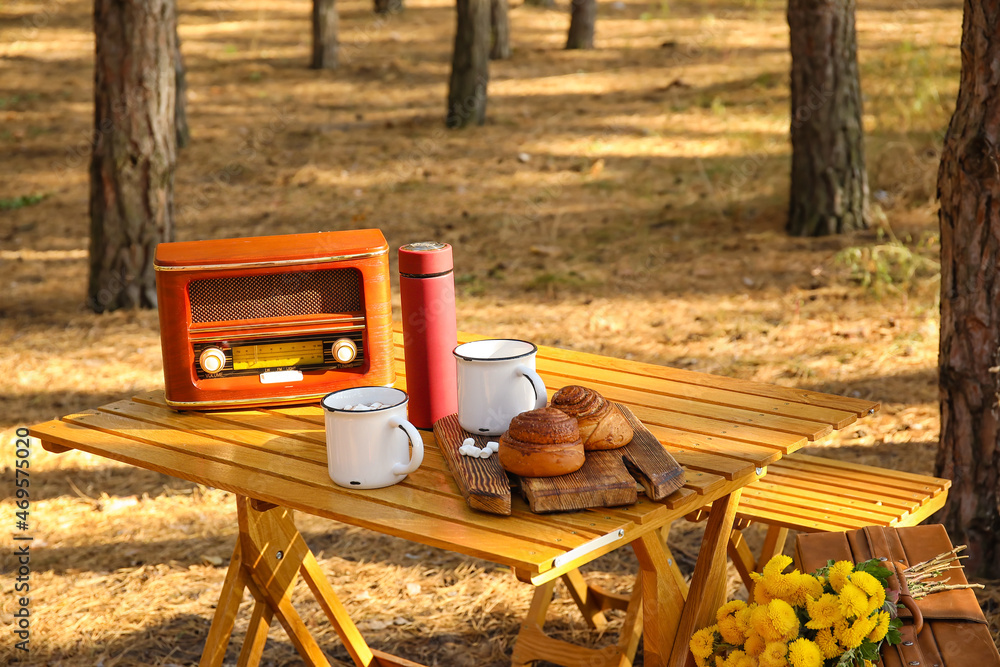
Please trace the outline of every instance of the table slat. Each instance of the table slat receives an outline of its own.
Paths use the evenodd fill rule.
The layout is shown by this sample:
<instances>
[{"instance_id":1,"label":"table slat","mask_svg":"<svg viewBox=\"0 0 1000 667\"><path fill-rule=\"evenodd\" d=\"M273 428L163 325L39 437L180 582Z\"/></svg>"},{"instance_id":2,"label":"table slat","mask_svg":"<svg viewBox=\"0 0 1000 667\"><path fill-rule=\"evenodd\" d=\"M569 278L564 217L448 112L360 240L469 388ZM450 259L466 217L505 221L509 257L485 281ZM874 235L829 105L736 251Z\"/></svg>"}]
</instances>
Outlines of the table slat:
<instances>
[{"instance_id":1,"label":"table slat","mask_svg":"<svg viewBox=\"0 0 1000 667\"><path fill-rule=\"evenodd\" d=\"M507 534L554 547L567 546L571 548L585 542L586 538L556 529L543 529L535 524L526 525L518 518L508 522L498 522L485 515L465 511L464 499L458 494L441 495L426 491L430 472L414 472L414 480L379 489L356 491L337 487L329 478L325 461L321 465L306 461L290 461L279 452L268 452L204 436L160 428L150 429L151 424L113 414L88 412L66 417L64 421L126 438L150 446L159 447L171 453L191 456L248 471L259 471L284 480L312 486L317 494L349 496L392 507L404 507L411 511L440 519L458 522L500 534ZM252 489L245 489L241 493L247 496Z\"/></svg>"},{"instance_id":2,"label":"table slat","mask_svg":"<svg viewBox=\"0 0 1000 667\"><path fill-rule=\"evenodd\" d=\"M768 474L743 492L746 497L757 495L758 488L762 495L770 497L806 498L816 497L826 502L837 502L843 504L846 510L854 506L870 507L879 502L885 509L885 514L898 515L920 505L919 500L909 501L876 494L865 494L840 486L833 482L823 484L819 483L813 478L810 483L796 486L794 479L780 476L768 470Z\"/></svg>"},{"instance_id":3,"label":"table slat","mask_svg":"<svg viewBox=\"0 0 1000 667\"><path fill-rule=\"evenodd\" d=\"M891 475L886 476L866 473L850 463L831 459L810 456L802 454L793 459L786 459L780 462L779 467L786 469L814 470L818 469L823 470L831 477L844 480L848 483L863 484L875 484L881 489L887 486L903 490L911 488L923 493L929 492L936 495L950 488L951 483L948 479L937 478L938 486L928 485L927 477L909 472L893 470ZM831 473L830 468L836 468L840 473Z\"/></svg>"},{"instance_id":4,"label":"table slat","mask_svg":"<svg viewBox=\"0 0 1000 667\"><path fill-rule=\"evenodd\" d=\"M275 476L157 447L142 446L134 440L65 422L52 421L30 427L31 434L43 441L91 453L241 495L251 495L258 499L428 545L451 550L513 567L537 572L549 569L554 558L569 549L556 549L474 526L371 502L366 498L356 498L346 494L318 493L315 487Z\"/></svg>"},{"instance_id":5,"label":"table slat","mask_svg":"<svg viewBox=\"0 0 1000 667\"><path fill-rule=\"evenodd\" d=\"M678 423L678 415L674 412L660 410L624 401L620 401L628 406L640 421L655 434L662 434L661 442L666 442L670 434L675 434L678 446L696 448L700 446L710 449L719 448L728 456L742 458L753 461L756 466L766 465L779 455L792 452L807 444L807 436L775 431L760 427L686 415L682 423ZM281 413L305 419L310 417L311 410L307 407L293 408L277 408ZM406 391L405 374L398 373L395 386ZM746 444L739 451L721 446L736 443ZM556 391L559 387L548 387L549 396ZM824 426L818 432L826 431Z\"/></svg>"},{"instance_id":6,"label":"table slat","mask_svg":"<svg viewBox=\"0 0 1000 667\"><path fill-rule=\"evenodd\" d=\"M566 378L571 381L576 378L584 377L610 385L632 388L648 391L652 395L660 395L761 412L789 414L804 420L828 424L836 428L842 428L857 420L857 415L852 411L846 411L776 399L646 376L613 369L593 367L582 370L570 362L542 358L537 363L538 371L556 377Z\"/></svg>"},{"instance_id":7,"label":"table slat","mask_svg":"<svg viewBox=\"0 0 1000 667\"><path fill-rule=\"evenodd\" d=\"M759 396L853 412L859 417L873 414L881 408L879 402L842 396L792 387L787 387L715 375L638 361L619 359L590 353L566 350L548 346L539 346L539 357L572 362L581 368L579 375L586 375L587 368L611 368L662 379ZM459 343L491 337L460 331L458 337ZM401 323L394 322L394 341L396 345L402 345Z\"/></svg>"},{"instance_id":8,"label":"table slat","mask_svg":"<svg viewBox=\"0 0 1000 667\"><path fill-rule=\"evenodd\" d=\"M750 409L731 407L713 403L677 398L667 395L653 393L610 384L583 374L572 377L568 383L564 377L547 374L543 368L544 364L539 362L539 373L549 390L555 391L568 384L585 384L599 392L607 399L633 406L642 406L663 411L663 425L675 426L687 430L698 430L685 426L689 423L698 424L698 418L707 418L717 422L759 426L769 430L803 436L810 440L816 440L831 434L834 429L830 424ZM405 374L397 373L397 379L405 378Z\"/></svg>"}]
</instances>

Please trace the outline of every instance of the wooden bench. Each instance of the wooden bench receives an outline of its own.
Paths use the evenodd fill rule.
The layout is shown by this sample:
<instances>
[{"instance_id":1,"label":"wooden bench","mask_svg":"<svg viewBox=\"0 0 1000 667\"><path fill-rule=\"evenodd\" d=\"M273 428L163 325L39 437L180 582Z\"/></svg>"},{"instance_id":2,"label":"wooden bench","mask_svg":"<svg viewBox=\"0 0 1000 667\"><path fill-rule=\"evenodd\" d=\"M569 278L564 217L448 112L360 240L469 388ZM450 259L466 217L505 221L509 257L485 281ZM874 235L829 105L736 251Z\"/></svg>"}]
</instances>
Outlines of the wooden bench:
<instances>
[{"instance_id":1,"label":"wooden bench","mask_svg":"<svg viewBox=\"0 0 1000 667\"><path fill-rule=\"evenodd\" d=\"M854 464L795 452L768 466L765 476L743 489L728 553L749 591L751 587L750 572L757 571L784 548L789 530L804 532L843 532L871 525L900 527L920 524L944 505L951 482L945 479L865 465ZM767 525L765 540L759 553L755 556L745 540L742 531L755 522ZM687 516L692 520L700 520L707 516L704 508Z\"/></svg>"}]
</instances>

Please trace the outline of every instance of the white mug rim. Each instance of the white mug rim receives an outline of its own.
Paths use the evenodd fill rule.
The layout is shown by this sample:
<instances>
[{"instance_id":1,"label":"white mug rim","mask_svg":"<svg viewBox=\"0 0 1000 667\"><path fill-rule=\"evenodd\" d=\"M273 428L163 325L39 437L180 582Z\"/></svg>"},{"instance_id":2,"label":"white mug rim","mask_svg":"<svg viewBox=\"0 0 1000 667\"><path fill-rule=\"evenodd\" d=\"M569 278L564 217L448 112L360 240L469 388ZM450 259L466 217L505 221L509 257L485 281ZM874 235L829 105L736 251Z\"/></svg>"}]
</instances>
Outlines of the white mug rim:
<instances>
[{"instance_id":1,"label":"white mug rim","mask_svg":"<svg viewBox=\"0 0 1000 667\"><path fill-rule=\"evenodd\" d=\"M324 396L320 402L322 408L328 412L343 413L355 415L369 414L392 409L408 403L408 394L403 390L393 387L376 386L368 386L352 387L339 390L330 393ZM344 408L334 407L327 405L327 399L336 395L347 392L368 389L377 389L396 391L402 397L400 401L391 405L384 405L379 408L371 408L363 410L347 410Z\"/></svg>"},{"instance_id":2,"label":"white mug rim","mask_svg":"<svg viewBox=\"0 0 1000 667\"><path fill-rule=\"evenodd\" d=\"M530 356L536 353L538 349L536 344L526 340L509 338L491 338L474 341L470 341L458 345L453 349L453 354L456 358L471 362L492 362L509 361ZM495 341L523 343L531 347L529 350L523 353L505 357L495 357L487 358L466 356L459 352L462 347L479 343L490 342Z\"/></svg>"}]
</instances>

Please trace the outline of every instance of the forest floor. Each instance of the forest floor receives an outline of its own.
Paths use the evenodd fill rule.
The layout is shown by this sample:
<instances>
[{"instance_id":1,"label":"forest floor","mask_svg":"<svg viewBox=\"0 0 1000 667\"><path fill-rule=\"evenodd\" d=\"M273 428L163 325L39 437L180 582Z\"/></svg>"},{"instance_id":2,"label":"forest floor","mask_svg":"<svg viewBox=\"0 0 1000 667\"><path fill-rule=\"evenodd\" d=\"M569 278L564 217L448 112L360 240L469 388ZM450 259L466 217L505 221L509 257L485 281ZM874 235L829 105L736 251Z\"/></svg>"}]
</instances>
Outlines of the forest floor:
<instances>
[{"instance_id":1,"label":"forest floor","mask_svg":"<svg viewBox=\"0 0 1000 667\"><path fill-rule=\"evenodd\" d=\"M860 0L857 21L868 165L877 229L819 240L785 235L789 164L788 34L783 3L775 0L600 1L595 51L566 52L567 2L549 11L515 2L511 10L513 58L491 64L487 124L461 132L443 126L455 17L447 0L409 0L403 14L377 19L362 0L340 0L343 67L335 71L309 71L309 7L304 0L179 0L180 32L188 74L191 145L178 153L175 199L178 240L379 227L392 246L433 238L455 246L459 328L575 349L881 401L884 409L810 449L822 455L931 474L940 431L937 400L938 294L936 172L942 140L957 94L962 3ZM88 173L93 101L92 2L27 0L0 5L0 383L4 518L12 516L13 429L163 386L156 312L91 313L83 308L88 246ZM32 453L31 665L187 665L196 663L233 544L235 508L232 495L75 452L57 455ZM300 525L334 585L365 591L344 601L372 645L434 666L505 665L531 592L501 567L306 516ZM578 642L609 643L615 636L591 637L560 594L549 628ZM592 573L612 589L629 586L636 562L624 553L602 560ZM300 612L339 666L346 656L316 605L300 599ZM673 530L674 553L689 572L701 528L684 524ZM263 664L302 664L276 623ZM4 582L0 661L17 656L10 633L13 598ZM1000 581L979 595L995 637L1000 635ZM12 572L11 549L3 547L2 570Z\"/></svg>"}]
</instances>

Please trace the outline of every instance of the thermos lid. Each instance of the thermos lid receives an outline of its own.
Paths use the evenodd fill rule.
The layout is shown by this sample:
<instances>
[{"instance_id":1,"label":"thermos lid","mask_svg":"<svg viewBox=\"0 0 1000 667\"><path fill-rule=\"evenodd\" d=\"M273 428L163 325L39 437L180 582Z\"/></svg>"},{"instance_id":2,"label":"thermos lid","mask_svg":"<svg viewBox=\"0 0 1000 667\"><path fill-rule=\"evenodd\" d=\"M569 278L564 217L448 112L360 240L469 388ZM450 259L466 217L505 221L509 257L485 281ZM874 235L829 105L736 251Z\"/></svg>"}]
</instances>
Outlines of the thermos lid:
<instances>
[{"instance_id":1,"label":"thermos lid","mask_svg":"<svg viewBox=\"0 0 1000 667\"><path fill-rule=\"evenodd\" d=\"M430 242L419 242L401 246L398 251L399 272L404 275L419 276L429 276L443 274L453 270L453 261L452 248L448 243Z\"/></svg>"}]
</instances>

